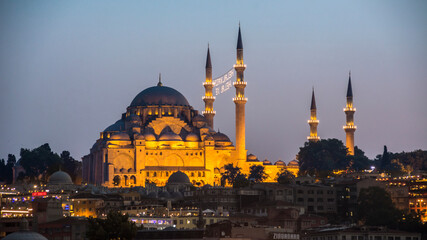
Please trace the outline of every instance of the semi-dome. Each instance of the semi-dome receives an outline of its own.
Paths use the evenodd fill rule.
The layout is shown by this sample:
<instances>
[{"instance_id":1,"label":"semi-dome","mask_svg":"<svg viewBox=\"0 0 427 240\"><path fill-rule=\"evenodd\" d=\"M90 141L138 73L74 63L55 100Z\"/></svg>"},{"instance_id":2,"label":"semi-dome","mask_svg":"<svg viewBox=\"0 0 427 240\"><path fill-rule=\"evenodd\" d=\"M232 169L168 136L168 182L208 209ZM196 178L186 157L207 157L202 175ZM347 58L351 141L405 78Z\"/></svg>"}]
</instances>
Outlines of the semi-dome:
<instances>
[{"instance_id":1,"label":"semi-dome","mask_svg":"<svg viewBox=\"0 0 427 240\"><path fill-rule=\"evenodd\" d=\"M157 105L165 105L186 106L190 106L187 100L181 93L174 89L169 87L163 86L159 85L152 87L146 89L139 93L133 100L130 105L130 107L142 106Z\"/></svg>"},{"instance_id":2,"label":"semi-dome","mask_svg":"<svg viewBox=\"0 0 427 240\"><path fill-rule=\"evenodd\" d=\"M73 184L72 180L69 174L63 171L60 170L52 174L49 178L48 183L51 184Z\"/></svg>"},{"instance_id":3,"label":"semi-dome","mask_svg":"<svg viewBox=\"0 0 427 240\"><path fill-rule=\"evenodd\" d=\"M125 129L125 124L123 120L121 119L117 121L116 122L105 129L104 132L111 132L120 131Z\"/></svg>"},{"instance_id":4,"label":"semi-dome","mask_svg":"<svg viewBox=\"0 0 427 240\"><path fill-rule=\"evenodd\" d=\"M130 138L128 134L123 132L115 134L110 137L111 140L126 140L126 141L130 140Z\"/></svg>"},{"instance_id":5,"label":"semi-dome","mask_svg":"<svg viewBox=\"0 0 427 240\"><path fill-rule=\"evenodd\" d=\"M170 176L168 180L168 184L190 184L190 180L188 176L184 173L180 171L177 171Z\"/></svg>"},{"instance_id":6,"label":"semi-dome","mask_svg":"<svg viewBox=\"0 0 427 240\"><path fill-rule=\"evenodd\" d=\"M159 140L162 141L182 141L182 138L177 134L171 131L170 132L166 132L160 135Z\"/></svg>"}]
</instances>

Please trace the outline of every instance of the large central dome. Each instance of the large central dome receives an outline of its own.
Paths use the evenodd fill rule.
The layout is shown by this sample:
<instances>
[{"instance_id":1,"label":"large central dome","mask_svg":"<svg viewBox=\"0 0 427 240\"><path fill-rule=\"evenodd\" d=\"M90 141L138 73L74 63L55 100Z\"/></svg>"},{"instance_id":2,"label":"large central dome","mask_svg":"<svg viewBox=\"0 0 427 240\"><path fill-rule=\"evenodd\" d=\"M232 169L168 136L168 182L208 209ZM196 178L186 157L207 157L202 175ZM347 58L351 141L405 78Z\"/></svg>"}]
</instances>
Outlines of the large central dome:
<instances>
[{"instance_id":1,"label":"large central dome","mask_svg":"<svg viewBox=\"0 0 427 240\"><path fill-rule=\"evenodd\" d=\"M181 93L174 89L169 87L163 86L159 83L157 86L151 87L144 90L139 93L133 100L130 105L130 107L144 106L155 105L163 105L186 106L190 106L187 100Z\"/></svg>"}]
</instances>

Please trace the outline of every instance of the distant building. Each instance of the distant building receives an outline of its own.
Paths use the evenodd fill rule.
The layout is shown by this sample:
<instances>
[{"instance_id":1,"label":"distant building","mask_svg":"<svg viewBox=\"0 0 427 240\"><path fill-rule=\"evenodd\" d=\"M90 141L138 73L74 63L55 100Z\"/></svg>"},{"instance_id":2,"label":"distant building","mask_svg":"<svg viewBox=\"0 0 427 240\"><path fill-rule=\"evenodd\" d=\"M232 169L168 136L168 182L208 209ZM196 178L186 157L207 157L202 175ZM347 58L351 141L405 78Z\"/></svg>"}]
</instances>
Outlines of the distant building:
<instances>
[{"instance_id":1,"label":"distant building","mask_svg":"<svg viewBox=\"0 0 427 240\"><path fill-rule=\"evenodd\" d=\"M338 240L421 240L421 234L412 232L406 232L395 230L388 229L384 227L369 227L365 226L359 227L344 227L340 226L334 227L328 227L315 229L301 233L301 240L337 239Z\"/></svg>"}]
</instances>

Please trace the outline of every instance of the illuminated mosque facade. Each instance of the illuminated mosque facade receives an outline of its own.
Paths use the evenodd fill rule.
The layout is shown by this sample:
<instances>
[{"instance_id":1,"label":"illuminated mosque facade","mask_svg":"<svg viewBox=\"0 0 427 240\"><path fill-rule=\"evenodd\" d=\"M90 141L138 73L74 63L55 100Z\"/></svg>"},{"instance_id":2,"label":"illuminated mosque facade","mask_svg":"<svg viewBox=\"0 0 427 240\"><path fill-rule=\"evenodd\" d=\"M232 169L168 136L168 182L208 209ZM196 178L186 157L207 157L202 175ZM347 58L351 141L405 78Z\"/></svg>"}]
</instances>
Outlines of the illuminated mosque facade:
<instances>
[{"instance_id":1,"label":"illuminated mosque facade","mask_svg":"<svg viewBox=\"0 0 427 240\"><path fill-rule=\"evenodd\" d=\"M244 80L244 71L246 67L243 60L243 47L241 33L239 26L237 46L237 58L234 67L236 74L236 80L233 84L237 93L233 99L235 104L236 144L232 143L227 135L214 130L214 119L215 113L213 106L215 99L212 92L214 85L212 81L212 66L208 47L206 66L206 76L204 84L205 94L203 98L205 108L201 115L192 107L181 93L174 89L163 85L160 78L157 85L141 91L133 100L119 120L100 133L100 137L90 150L89 154L83 157L83 182L110 187L121 187L144 186L148 182L155 183L159 186L164 186L172 174L179 171L185 173L189 178L191 183L196 186L211 185L220 185L221 174L224 170L224 165L231 164L240 167L243 174L249 174L249 170L252 165L263 165L268 176L267 182L276 181L277 174L285 169L297 175L298 169L298 162L293 160L287 165L280 160L273 164L269 160L260 161L252 154L247 155L245 140L245 105L247 101L244 90L247 84Z\"/></svg>"}]
</instances>

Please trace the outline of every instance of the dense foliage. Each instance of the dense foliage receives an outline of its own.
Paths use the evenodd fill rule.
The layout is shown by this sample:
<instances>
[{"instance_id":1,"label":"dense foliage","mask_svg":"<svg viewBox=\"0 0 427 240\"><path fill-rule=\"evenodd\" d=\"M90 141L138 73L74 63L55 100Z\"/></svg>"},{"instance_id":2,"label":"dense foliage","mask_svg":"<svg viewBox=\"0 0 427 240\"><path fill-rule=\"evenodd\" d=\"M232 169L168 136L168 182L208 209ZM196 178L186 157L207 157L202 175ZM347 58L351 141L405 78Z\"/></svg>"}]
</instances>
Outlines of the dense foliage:
<instances>
[{"instance_id":1,"label":"dense foliage","mask_svg":"<svg viewBox=\"0 0 427 240\"><path fill-rule=\"evenodd\" d=\"M385 172L390 174L393 176L398 176L406 174L410 174L414 171L421 170L427 170L427 151L420 150L416 150L411 152L407 152L395 153L388 152L387 146L384 146L384 150L382 155L378 155L375 160L376 164L376 168L381 172Z\"/></svg>"},{"instance_id":2,"label":"dense foliage","mask_svg":"<svg viewBox=\"0 0 427 240\"><path fill-rule=\"evenodd\" d=\"M366 225L373 226L386 226L393 229L398 229L406 231L423 232L427 232L427 226L422 223L420 217L413 213L408 213L397 209L392 202L390 195L385 189L378 187L361 188L357 203L357 214L358 220Z\"/></svg>"},{"instance_id":3,"label":"dense foliage","mask_svg":"<svg viewBox=\"0 0 427 240\"><path fill-rule=\"evenodd\" d=\"M244 175L246 174L241 173L241 168L236 166L233 166L233 164L229 164L224 166L224 171L221 175L221 185L224 186L228 184L229 185L233 186L235 188L240 188L248 186L251 182L255 182L257 183L262 182L268 177L266 173L265 172L264 166L260 165L253 165L250 167L250 171L249 176Z\"/></svg>"},{"instance_id":4,"label":"dense foliage","mask_svg":"<svg viewBox=\"0 0 427 240\"><path fill-rule=\"evenodd\" d=\"M265 169L264 166L260 165L252 165L250 168L250 173L248 177L249 180L254 182L257 183L263 182L263 181L267 179L268 175L265 173Z\"/></svg>"},{"instance_id":5,"label":"dense foliage","mask_svg":"<svg viewBox=\"0 0 427 240\"><path fill-rule=\"evenodd\" d=\"M91 240L117 239L128 240L132 239L136 234L137 229L135 223L128 221L128 215L126 214L124 215L116 211L112 211L107 214L107 219L95 218L90 217L88 220L89 224L88 229L85 235Z\"/></svg>"},{"instance_id":6,"label":"dense foliage","mask_svg":"<svg viewBox=\"0 0 427 240\"><path fill-rule=\"evenodd\" d=\"M289 171L285 169L282 170L282 171L277 174L277 179L276 179L279 184L289 184L294 182L295 177L292 172Z\"/></svg>"},{"instance_id":7,"label":"dense foliage","mask_svg":"<svg viewBox=\"0 0 427 240\"><path fill-rule=\"evenodd\" d=\"M347 149L341 141L337 139L326 139L315 142L306 142L300 150L298 154L299 163L300 167L299 171L300 175L309 175L319 177L321 178L333 175L333 170L359 170L368 169L372 163L364 154L365 153L356 147L355 148L355 155L351 156L347 155L348 151Z\"/></svg>"},{"instance_id":8,"label":"dense foliage","mask_svg":"<svg viewBox=\"0 0 427 240\"><path fill-rule=\"evenodd\" d=\"M12 154L8 154L8 158L6 162L4 159L1 159L0 162L0 182L4 181L5 182L9 184L13 182L13 171L12 169L16 162L16 157Z\"/></svg>"},{"instance_id":9,"label":"dense foliage","mask_svg":"<svg viewBox=\"0 0 427 240\"><path fill-rule=\"evenodd\" d=\"M50 146L46 143L37 148L31 150L27 149L21 148L20 153L20 158L17 163L18 165L22 166L26 173L21 172L18 176L18 180L29 182L40 182L45 183L51 174L60 169L68 173L76 184L81 182L81 162L77 161L71 157L69 151L64 151L59 155L51 150ZM14 155L9 154L7 163L4 165L4 159L0 160L0 173L4 181L8 182L12 182L12 168L16 163L16 159Z\"/></svg>"}]
</instances>

